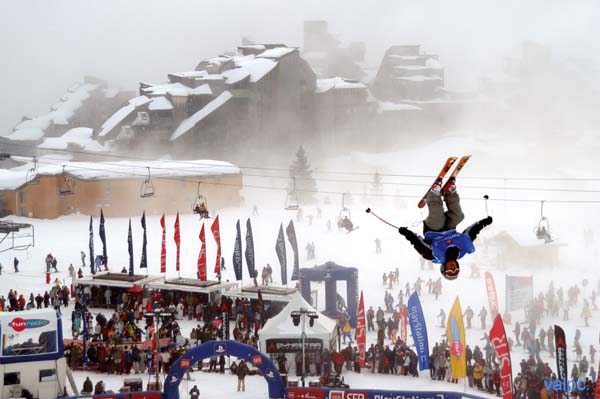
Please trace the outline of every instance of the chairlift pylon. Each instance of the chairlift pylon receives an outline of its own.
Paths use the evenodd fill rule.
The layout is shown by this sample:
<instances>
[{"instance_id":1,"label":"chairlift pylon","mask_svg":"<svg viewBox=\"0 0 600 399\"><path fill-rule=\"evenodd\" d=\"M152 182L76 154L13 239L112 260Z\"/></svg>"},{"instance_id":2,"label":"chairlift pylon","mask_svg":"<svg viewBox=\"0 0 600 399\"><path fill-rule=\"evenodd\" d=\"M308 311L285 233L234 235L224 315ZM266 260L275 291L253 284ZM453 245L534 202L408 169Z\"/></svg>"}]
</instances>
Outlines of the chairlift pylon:
<instances>
[{"instance_id":1,"label":"chairlift pylon","mask_svg":"<svg viewBox=\"0 0 600 399\"><path fill-rule=\"evenodd\" d=\"M290 191L286 194L285 207L286 210L298 210L299 208L299 203L298 196L296 190L296 180L294 176L292 179L292 190Z\"/></svg>"},{"instance_id":2,"label":"chairlift pylon","mask_svg":"<svg viewBox=\"0 0 600 399\"><path fill-rule=\"evenodd\" d=\"M63 180L59 189L59 194L62 196L70 195L74 194L74 183L73 179L65 174L65 165L63 165L63 169L62 174Z\"/></svg>"},{"instance_id":3,"label":"chairlift pylon","mask_svg":"<svg viewBox=\"0 0 600 399\"><path fill-rule=\"evenodd\" d=\"M34 166L27 171L26 176L26 184L37 184L40 182L37 178L38 173L38 169L37 165L38 165L37 157L33 156Z\"/></svg>"},{"instance_id":4,"label":"chairlift pylon","mask_svg":"<svg viewBox=\"0 0 600 399\"><path fill-rule=\"evenodd\" d=\"M192 205L192 209L194 213L199 215L201 219L210 218L206 196L201 193L200 186L201 182L198 182L197 191L197 195Z\"/></svg>"},{"instance_id":5,"label":"chairlift pylon","mask_svg":"<svg viewBox=\"0 0 600 399\"><path fill-rule=\"evenodd\" d=\"M147 198L152 197L155 195L155 191L153 183L151 179L150 167L147 167L148 173L148 178L144 180L144 181L141 186L140 193L140 197L143 198Z\"/></svg>"}]
</instances>

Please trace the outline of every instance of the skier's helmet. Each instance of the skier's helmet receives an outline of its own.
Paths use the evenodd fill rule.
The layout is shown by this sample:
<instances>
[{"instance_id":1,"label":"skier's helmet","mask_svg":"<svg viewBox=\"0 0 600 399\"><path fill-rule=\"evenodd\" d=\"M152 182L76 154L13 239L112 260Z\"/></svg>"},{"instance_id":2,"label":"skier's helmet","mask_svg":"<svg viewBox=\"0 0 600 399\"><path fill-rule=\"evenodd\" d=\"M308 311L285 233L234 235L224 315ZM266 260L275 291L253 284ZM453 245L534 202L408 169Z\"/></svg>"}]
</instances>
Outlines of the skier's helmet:
<instances>
[{"instance_id":1,"label":"skier's helmet","mask_svg":"<svg viewBox=\"0 0 600 399\"><path fill-rule=\"evenodd\" d=\"M453 280L457 278L460 271L460 269L458 261L454 260L448 260L446 263L442 264L440 270L442 274L445 278L449 280Z\"/></svg>"}]
</instances>

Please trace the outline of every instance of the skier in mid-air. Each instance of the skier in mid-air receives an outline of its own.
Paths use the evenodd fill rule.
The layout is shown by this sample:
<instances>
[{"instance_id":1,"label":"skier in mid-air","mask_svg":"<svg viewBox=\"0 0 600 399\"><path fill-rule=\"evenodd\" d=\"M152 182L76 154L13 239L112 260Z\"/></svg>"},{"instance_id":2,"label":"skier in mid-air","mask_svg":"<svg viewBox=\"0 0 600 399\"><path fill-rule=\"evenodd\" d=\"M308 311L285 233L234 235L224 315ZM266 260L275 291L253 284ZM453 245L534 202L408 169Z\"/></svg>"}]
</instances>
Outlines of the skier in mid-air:
<instances>
[{"instance_id":1,"label":"skier in mid-air","mask_svg":"<svg viewBox=\"0 0 600 399\"><path fill-rule=\"evenodd\" d=\"M492 217L489 216L473 224L461 233L456 231L457 225L465 218L461 208L459 195L456 191L455 176L451 176L447 183L442 188L441 179L437 179L425 197L429 212L428 216L423 222L424 238L405 227L399 227L399 233L404 236L425 259L441 264L440 271L445 278L452 280L457 278L460 271L458 260L465 255L476 251L473 242L481 230L492 223ZM445 202L447 210L443 211Z\"/></svg>"}]
</instances>

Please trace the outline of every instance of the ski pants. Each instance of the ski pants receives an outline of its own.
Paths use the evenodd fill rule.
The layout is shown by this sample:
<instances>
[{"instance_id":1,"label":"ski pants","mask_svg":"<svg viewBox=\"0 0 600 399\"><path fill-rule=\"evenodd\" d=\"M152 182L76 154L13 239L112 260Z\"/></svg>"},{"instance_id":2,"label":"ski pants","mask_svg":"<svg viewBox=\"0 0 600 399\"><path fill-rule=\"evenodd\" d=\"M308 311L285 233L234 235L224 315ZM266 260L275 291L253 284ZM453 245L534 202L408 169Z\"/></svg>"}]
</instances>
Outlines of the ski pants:
<instances>
[{"instance_id":1,"label":"ski pants","mask_svg":"<svg viewBox=\"0 0 600 399\"><path fill-rule=\"evenodd\" d=\"M430 230L437 231L453 229L465 218L461 208L459 195L455 192L444 195L444 200L443 202L441 196L430 192L427 196L427 202L429 214L424 223ZM444 202L446 203L447 210L445 213L443 203Z\"/></svg>"}]
</instances>

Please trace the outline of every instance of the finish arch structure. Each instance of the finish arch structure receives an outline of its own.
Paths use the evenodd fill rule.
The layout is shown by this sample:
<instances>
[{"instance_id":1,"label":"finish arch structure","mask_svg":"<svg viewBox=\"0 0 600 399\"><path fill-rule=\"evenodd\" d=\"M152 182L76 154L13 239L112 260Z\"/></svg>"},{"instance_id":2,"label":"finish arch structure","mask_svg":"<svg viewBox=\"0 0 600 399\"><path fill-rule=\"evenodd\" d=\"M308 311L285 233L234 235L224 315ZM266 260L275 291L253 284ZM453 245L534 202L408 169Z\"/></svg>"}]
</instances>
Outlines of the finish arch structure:
<instances>
[{"instance_id":1,"label":"finish arch structure","mask_svg":"<svg viewBox=\"0 0 600 399\"><path fill-rule=\"evenodd\" d=\"M228 355L236 357L243 360L259 369L268 384L268 389L269 399L281 399L285 397L285 390L283 381L277 369L269 357L259 351L254 347L234 341L228 340L222 341L210 341L192 348L174 362L164 383L164 397L171 399L179 399L179 385L187 370L197 363L214 355Z\"/></svg>"}]
</instances>

